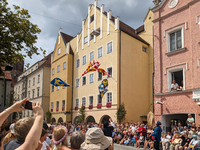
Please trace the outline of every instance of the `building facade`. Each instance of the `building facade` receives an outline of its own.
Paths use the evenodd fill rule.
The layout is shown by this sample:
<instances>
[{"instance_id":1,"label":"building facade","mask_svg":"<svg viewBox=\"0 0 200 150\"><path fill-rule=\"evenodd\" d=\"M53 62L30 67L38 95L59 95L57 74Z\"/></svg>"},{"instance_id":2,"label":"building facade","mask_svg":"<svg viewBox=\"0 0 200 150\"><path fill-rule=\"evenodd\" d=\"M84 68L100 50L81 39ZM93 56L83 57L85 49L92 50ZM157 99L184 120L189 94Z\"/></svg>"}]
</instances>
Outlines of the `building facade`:
<instances>
[{"instance_id":1,"label":"building facade","mask_svg":"<svg viewBox=\"0 0 200 150\"><path fill-rule=\"evenodd\" d=\"M28 69L23 72L18 78L17 81L14 86L15 100L22 100L27 97L30 101L35 102L39 101L41 104L44 111L45 112L47 112L49 109L50 91L49 92L50 84L51 63L51 54L50 54L38 62L37 62ZM29 110L24 110L26 111L20 112L18 114L18 119L25 117L33 117L33 111Z\"/></svg>"},{"instance_id":2,"label":"building facade","mask_svg":"<svg viewBox=\"0 0 200 150\"><path fill-rule=\"evenodd\" d=\"M200 80L199 76L200 72L199 65L200 55L199 51L200 47L200 5L200 0L164 0L155 6L152 10L154 14L154 60L155 68L154 85L154 89L155 120L161 120L164 132L169 131L171 126L180 122L184 125L186 121L188 112L195 118L195 123L200 124L199 108L200 92ZM179 86L178 91L171 89L172 82L174 79Z\"/></svg>"}]
</instances>

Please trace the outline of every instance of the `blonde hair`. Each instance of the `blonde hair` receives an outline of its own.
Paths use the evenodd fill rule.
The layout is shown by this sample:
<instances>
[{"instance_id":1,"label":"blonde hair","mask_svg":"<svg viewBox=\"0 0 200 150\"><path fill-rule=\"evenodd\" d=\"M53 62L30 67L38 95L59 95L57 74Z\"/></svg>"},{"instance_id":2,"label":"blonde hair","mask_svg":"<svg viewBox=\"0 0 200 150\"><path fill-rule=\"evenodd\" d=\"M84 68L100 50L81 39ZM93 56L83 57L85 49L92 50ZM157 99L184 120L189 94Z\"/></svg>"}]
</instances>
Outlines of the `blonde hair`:
<instances>
[{"instance_id":1,"label":"blonde hair","mask_svg":"<svg viewBox=\"0 0 200 150\"><path fill-rule=\"evenodd\" d=\"M61 139L65 134L65 132L66 132L64 128L60 127L56 127L56 129L55 127L53 132L54 136L54 139L57 141ZM57 146L56 144L56 149L54 150L61 150L61 147L64 146L68 146L67 135L63 141L61 141Z\"/></svg>"},{"instance_id":2,"label":"blonde hair","mask_svg":"<svg viewBox=\"0 0 200 150\"><path fill-rule=\"evenodd\" d=\"M28 117L21 119L17 121L14 127L14 134L16 137L18 141L20 141L24 142L26 137L30 130L34 122L34 118Z\"/></svg>"}]
</instances>

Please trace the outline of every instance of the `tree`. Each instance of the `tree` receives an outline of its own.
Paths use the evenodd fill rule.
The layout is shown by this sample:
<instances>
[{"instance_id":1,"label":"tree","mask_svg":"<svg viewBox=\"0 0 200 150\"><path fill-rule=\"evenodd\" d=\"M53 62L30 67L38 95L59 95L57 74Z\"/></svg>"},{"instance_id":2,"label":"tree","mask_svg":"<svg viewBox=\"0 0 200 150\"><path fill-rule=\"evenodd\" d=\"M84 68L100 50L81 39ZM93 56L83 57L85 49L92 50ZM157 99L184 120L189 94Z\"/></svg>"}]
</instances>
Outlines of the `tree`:
<instances>
[{"instance_id":1,"label":"tree","mask_svg":"<svg viewBox=\"0 0 200 150\"><path fill-rule=\"evenodd\" d=\"M11 11L11 8L8 7L8 3L7 0L1 0L0 5L0 17L1 21L0 26L0 66L4 66L6 64L11 64L11 65L23 59L27 56L31 58L33 54L39 55L40 53L37 47L34 45L37 41L37 36L41 31L36 24L31 23L29 19L31 18L30 13L29 15L28 10L22 8L21 10L19 6L13 5L15 11ZM40 51L44 54L46 51L41 48L40 47Z\"/></svg>"},{"instance_id":2,"label":"tree","mask_svg":"<svg viewBox=\"0 0 200 150\"><path fill-rule=\"evenodd\" d=\"M84 123L85 117L85 106L82 106L79 110L78 123Z\"/></svg>"},{"instance_id":3,"label":"tree","mask_svg":"<svg viewBox=\"0 0 200 150\"><path fill-rule=\"evenodd\" d=\"M49 123L51 122L51 112L48 110L45 114L48 124Z\"/></svg>"},{"instance_id":4,"label":"tree","mask_svg":"<svg viewBox=\"0 0 200 150\"><path fill-rule=\"evenodd\" d=\"M123 102L122 104L120 104L118 109L116 113L117 119L119 122L120 123L124 120L127 112L126 113L125 107Z\"/></svg>"}]
</instances>

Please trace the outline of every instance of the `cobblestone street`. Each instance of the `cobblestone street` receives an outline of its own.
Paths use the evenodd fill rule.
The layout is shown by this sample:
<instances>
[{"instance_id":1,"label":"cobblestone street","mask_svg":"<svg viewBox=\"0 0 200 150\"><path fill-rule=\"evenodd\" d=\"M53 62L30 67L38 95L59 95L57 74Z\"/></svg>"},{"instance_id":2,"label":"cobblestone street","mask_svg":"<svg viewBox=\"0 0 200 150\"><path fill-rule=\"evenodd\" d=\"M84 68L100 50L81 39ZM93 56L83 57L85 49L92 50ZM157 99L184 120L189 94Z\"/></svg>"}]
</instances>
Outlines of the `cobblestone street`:
<instances>
[{"instance_id":1,"label":"cobblestone street","mask_svg":"<svg viewBox=\"0 0 200 150\"><path fill-rule=\"evenodd\" d=\"M114 144L114 150L139 150L139 149L132 146L128 146L116 144Z\"/></svg>"}]
</instances>

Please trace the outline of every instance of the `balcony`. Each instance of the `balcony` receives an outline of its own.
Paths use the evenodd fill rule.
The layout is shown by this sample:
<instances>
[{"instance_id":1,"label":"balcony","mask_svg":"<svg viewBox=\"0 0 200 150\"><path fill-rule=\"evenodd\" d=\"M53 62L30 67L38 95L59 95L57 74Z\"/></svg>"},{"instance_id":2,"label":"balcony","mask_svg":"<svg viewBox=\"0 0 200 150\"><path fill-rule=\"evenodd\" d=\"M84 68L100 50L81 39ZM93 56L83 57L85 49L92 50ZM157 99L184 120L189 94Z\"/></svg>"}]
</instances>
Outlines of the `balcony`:
<instances>
[{"instance_id":1,"label":"balcony","mask_svg":"<svg viewBox=\"0 0 200 150\"><path fill-rule=\"evenodd\" d=\"M93 107L93 105L89 105L89 109L92 109Z\"/></svg>"},{"instance_id":2,"label":"balcony","mask_svg":"<svg viewBox=\"0 0 200 150\"><path fill-rule=\"evenodd\" d=\"M100 109L101 109L102 104L97 104L97 108Z\"/></svg>"},{"instance_id":3,"label":"balcony","mask_svg":"<svg viewBox=\"0 0 200 150\"><path fill-rule=\"evenodd\" d=\"M109 108L111 107L111 103L109 102L110 103L106 103L106 107Z\"/></svg>"}]
</instances>

